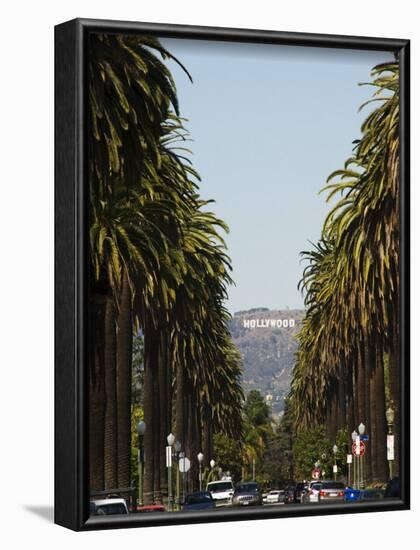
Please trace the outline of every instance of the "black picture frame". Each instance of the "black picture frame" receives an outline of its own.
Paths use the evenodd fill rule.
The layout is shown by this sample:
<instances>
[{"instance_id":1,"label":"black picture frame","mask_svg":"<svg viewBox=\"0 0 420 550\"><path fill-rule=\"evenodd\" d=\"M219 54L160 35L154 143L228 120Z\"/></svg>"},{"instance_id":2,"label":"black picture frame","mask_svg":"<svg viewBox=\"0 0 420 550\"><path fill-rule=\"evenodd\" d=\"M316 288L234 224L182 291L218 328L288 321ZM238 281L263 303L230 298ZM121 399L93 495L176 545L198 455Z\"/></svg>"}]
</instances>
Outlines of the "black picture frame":
<instances>
[{"instance_id":1,"label":"black picture frame","mask_svg":"<svg viewBox=\"0 0 420 550\"><path fill-rule=\"evenodd\" d=\"M410 248L410 40L269 31L83 19L76 19L55 26L55 523L77 531L116 528L285 517L401 510L410 508L410 302L410 274L409 270ZM273 510L268 508L235 510L229 509L210 515L203 512L168 514L154 513L102 518L89 517L87 399L88 401L86 332L87 328L87 240L88 232L86 168L86 40L88 33L97 31L111 33L144 33L166 37L331 48L366 50L385 50L397 53L400 65L400 87L401 269L401 397L401 500L349 503L344 508L336 505L285 507Z\"/></svg>"}]
</instances>

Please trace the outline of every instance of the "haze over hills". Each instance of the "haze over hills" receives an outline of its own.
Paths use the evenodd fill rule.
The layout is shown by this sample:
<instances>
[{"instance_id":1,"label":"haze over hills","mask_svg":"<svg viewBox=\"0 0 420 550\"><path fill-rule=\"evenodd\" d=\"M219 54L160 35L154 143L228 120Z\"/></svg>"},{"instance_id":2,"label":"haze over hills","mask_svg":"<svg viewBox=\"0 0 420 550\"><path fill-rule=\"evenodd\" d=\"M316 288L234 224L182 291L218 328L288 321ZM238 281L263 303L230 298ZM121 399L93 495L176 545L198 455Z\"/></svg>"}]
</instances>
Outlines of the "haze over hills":
<instances>
[{"instance_id":1,"label":"haze over hills","mask_svg":"<svg viewBox=\"0 0 420 550\"><path fill-rule=\"evenodd\" d=\"M282 412L284 407L284 398L289 391L294 361L294 354L297 348L296 336L300 328L305 313L304 310L271 310L267 308L256 308L249 310L236 312L230 322L230 330L234 341L243 358L243 387L246 394L253 389L258 389L272 406L272 411L275 416Z\"/></svg>"}]
</instances>

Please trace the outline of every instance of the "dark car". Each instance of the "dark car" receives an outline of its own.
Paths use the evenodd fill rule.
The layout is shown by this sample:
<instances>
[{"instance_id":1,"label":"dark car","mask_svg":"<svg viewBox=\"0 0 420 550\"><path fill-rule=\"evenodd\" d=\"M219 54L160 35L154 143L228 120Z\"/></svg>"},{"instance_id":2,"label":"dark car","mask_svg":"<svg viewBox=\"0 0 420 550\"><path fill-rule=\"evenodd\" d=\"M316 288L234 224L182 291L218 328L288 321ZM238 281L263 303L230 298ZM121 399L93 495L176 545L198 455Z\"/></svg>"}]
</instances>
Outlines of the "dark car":
<instances>
[{"instance_id":1,"label":"dark car","mask_svg":"<svg viewBox=\"0 0 420 550\"><path fill-rule=\"evenodd\" d=\"M361 493L360 500L375 500L382 499L384 496L383 491L379 489L365 489L367 490L362 490Z\"/></svg>"},{"instance_id":2,"label":"dark car","mask_svg":"<svg viewBox=\"0 0 420 550\"><path fill-rule=\"evenodd\" d=\"M203 491L199 492L195 492L187 495L184 502L183 506L183 510L187 511L202 510L214 509L216 507L215 502L212 497L211 493L207 491Z\"/></svg>"},{"instance_id":3,"label":"dark car","mask_svg":"<svg viewBox=\"0 0 420 550\"><path fill-rule=\"evenodd\" d=\"M387 498L400 498L400 479L397 477L388 481L387 485L385 489L384 497Z\"/></svg>"},{"instance_id":4,"label":"dark car","mask_svg":"<svg viewBox=\"0 0 420 550\"><path fill-rule=\"evenodd\" d=\"M304 483L297 483L294 494L294 502L297 503L301 503L306 492L307 488L306 484Z\"/></svg>"},{"instance_id":5,"label":"dark car","mask_svg":"<svg viewBox=\"0 0 420 550\"><path fill-rule=\"evenodd\" d=\"M234 492L232 499L232 506L243 506L262 505L262 493L259 485L255 482L245 482L237 485Z\"/></svg>"},{"instance_id":6,"label":"dark car","mask_svg":"<svg viewBox=\"0 0 420 550\"><path fill-rule=\"evenodd\" d=\"M295 491L296 487L294 486L289 486L285 489L284 502L286 504L290 504L294 503L295 495Z\"/></svg>"}]
</instances>

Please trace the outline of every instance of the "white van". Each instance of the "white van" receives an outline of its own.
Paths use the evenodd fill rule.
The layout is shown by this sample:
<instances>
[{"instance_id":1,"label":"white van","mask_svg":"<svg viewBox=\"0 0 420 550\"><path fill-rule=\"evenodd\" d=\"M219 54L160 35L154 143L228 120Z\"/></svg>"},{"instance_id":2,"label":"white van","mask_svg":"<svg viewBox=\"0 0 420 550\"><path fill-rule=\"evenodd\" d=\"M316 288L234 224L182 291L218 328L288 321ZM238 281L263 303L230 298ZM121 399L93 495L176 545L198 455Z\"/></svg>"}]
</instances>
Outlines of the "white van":
<instances>
[{"instance_id":1,"label":"white van","mask_svg":"<svg viewBox=\"0 0 420 550\"><path fill-rule=\"evenodd\" d=\"M226 506L232 504L232 498L234 491L234 487L233 482L229 479L225 479L223 480L208 482L207 486L207 490L211 493L212 497L215 502L216 506Z\"/></svg>"}]
</instances>

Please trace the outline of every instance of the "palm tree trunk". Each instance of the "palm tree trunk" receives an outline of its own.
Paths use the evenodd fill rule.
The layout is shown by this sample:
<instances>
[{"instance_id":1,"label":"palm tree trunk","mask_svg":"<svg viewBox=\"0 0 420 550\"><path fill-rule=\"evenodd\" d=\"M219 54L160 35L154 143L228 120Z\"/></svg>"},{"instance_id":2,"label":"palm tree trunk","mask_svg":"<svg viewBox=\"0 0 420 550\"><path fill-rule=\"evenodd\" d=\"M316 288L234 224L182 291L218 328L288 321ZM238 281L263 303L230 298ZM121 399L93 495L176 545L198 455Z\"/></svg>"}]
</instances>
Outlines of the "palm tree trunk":
<instances>
[{"instance_id":1,"label":"palm tree trunk","mask_svg":"<svg viewBox=\"0 0 420 550\"><path fill-rule=\"evenodd\" d=\"M345 388L345 375L344 358L345 357L341 356L339 362L339 368L338 391L338 429L344 428L346 424L346 411Z\"/></svg>"},{"instance_id":2,"label":"palm tree trunk","mask_svg":"<svg viewBox=\"0 0 420 550\"><path fill-rule=\"evenodd\" d=\"M363 422L366 427L366 433L369 434L370 438L366 453L364 458L365 474L365 478L368 484L372 480L374 464L376 469L376 449L374 441L372 445L372 434L375 430L374 417L374 410L375 403L372 403L371 382L373 370L375 366L375 349L371 343L367 344L368 340L366 338L365 343L366 347L365 352L365 401L366 405L365 416L359 419L358 423Z\"/></svg>"},{"instance_id":3,"label":"palm tree trunk","mask_svg":"<svg viewBox=\"0 0 420 550\"><path fill-rule=\"evenodd\" d=\"M169 357L167 345L168 341L166 332L162 326L160 342L158 370L159 386L160 422L159 428L160 434L159 448L160 460L160 489L161 497L165 503L168 496L168 484L166 462L166 453L167 439L170 429L168 423L168 410L169 406L168 399L168 365Z\"/></svg>"},{"instance_id":4,"label":"palm tree trunk","mask_svg":"<svg viewBox=\"0 0 420 550\"><path fill-rule=\"evenodd\" d=\"M116 386L116 329L114 303L111 292L107 297L106 301L105 318L105 380L106 402L105 417L104 440L104 462L105 490L111 490L117 488L118 484L117 436L117 409Z\"/></svg>"},{"instance_id":5,"label":"palm tree trunk","mask_svg":"<svg viewBox=\"0 0 420 550\"><path fill-rule=\"evenodd\" d=\"M395 414L393 429L394 437L394 454L395 458L393 462L393 476L398 478L400 471L400 449L401 427L401 411L400 407L401 403L401 382L400 357L399 335L398 324L394 322L394 326L392 334L392 348L389 353L389 375L390 395L391 405Z\"/></svg>"},{"instance_id":6,"label":"palm tree trunk","mask_svg":"<svg viewBox=\"0 0 420 550\"><path fill-rule=\"evenodd\" d=\"M120 309L118 317L117 352L117 416L118 420L117 439L118 463L118 485L121 487L129 487L131 483L131 380L132 346L133 330L132 321L131 291L128 280L127 274L124 270L122 278L122 284L120 302Z\"/></svg>"},{"instance_id":7,"label":"palm tree trunk","mask_svg":"<svg viewBox=\"0 0 420 550\"><path fill-rule=\"evenodd\" d=\"M376 425L377 431L377 477L380 482L385 482L388 478L388 468L386 448L386 436L387 432L385 410L385 392L384 369L384 358L382 345L378 345L377 363L374 375L375 397L377 413Z\"/></svg>"},{"instance_id":8,"label":"palm tree trunk","mask_svg":"<svg viewBox=\"0 0 420 550\"><path fill-rule=\"evenodd\" d=\"M153 503L154 473L153 425L153 418L154 398L153 385L154 369L153 371L154 360L153 356L155 349L153 344L154 336L154 332L153 325L149 318L145 318L144 336L144 415L146 426L144 437L144 504L149 505Z\"/></svg>"},{"instance_id":9,"label":"palm tree trunk","mask_svg":"<svg viewBox=\"0 0 420 550\"><path fill-rule=\"evenodd\" d=\"M106 293L100 292L93 294L90 310L90 360L89 393L89 483L91 492L104 490L104 438L106 397L105 388L104 355L104 326Z\"/></svg>"},{"instance_id":10,"label":"palm tree trunk","mask_svg":"<svg viewBox=\"0 0 420 550\"><path fill-rule=\"evenodd\" d=\"M151 424L153 433L153 448L154 462L153 485L153 499L156 504L162 504L161 483L161 455L162 451L161 430L161 410L159 384L159 364L160 342L160 333L155 329L154 334L155 337L153 343L154 350L153 353L154 362L153 367L153 415Z\"/></svg>"},{"instance_id":11,"label":"palm tree trunk","mask_svg":"<svg viewBox=\"0 0 420 550\"><path fill-rule=\"evenodd\" d=\"M354 396L355 396L353 380L353 373L354 369L348 366L346 376L346 398L347 402L346 413L346 421L347 445L347 453L351 453L351 449L352 441L351 434L354 428L353 427L355 423L355 405Z\"/></svg>"},{"instance_id":12,"label":"palm tree trunk","mask_svg":"<svg viewBox=\"0 0 420 550\"><path fill-rule=\"evenodd\" d=\"M181 444L183 450L185 450L185 407L185 381L184 370L180 360L178 360L176 366L176 408L175 412L176 418L176 438Z\"/></svg>"},{"instance_id":13,"label":"palm tree trunk","mask_svg":"<svg viewBox=\"0 0 420 550\"><path fill-rule=\"evenodd\" d=\"M337 388L335 384L332 390L332 394L330 398L330 405L329 416L327 426L327 435L331 443L335 443L337 433L338 425L337 418L338 420L338 405Z\"/></svg>"}]
</instances>

